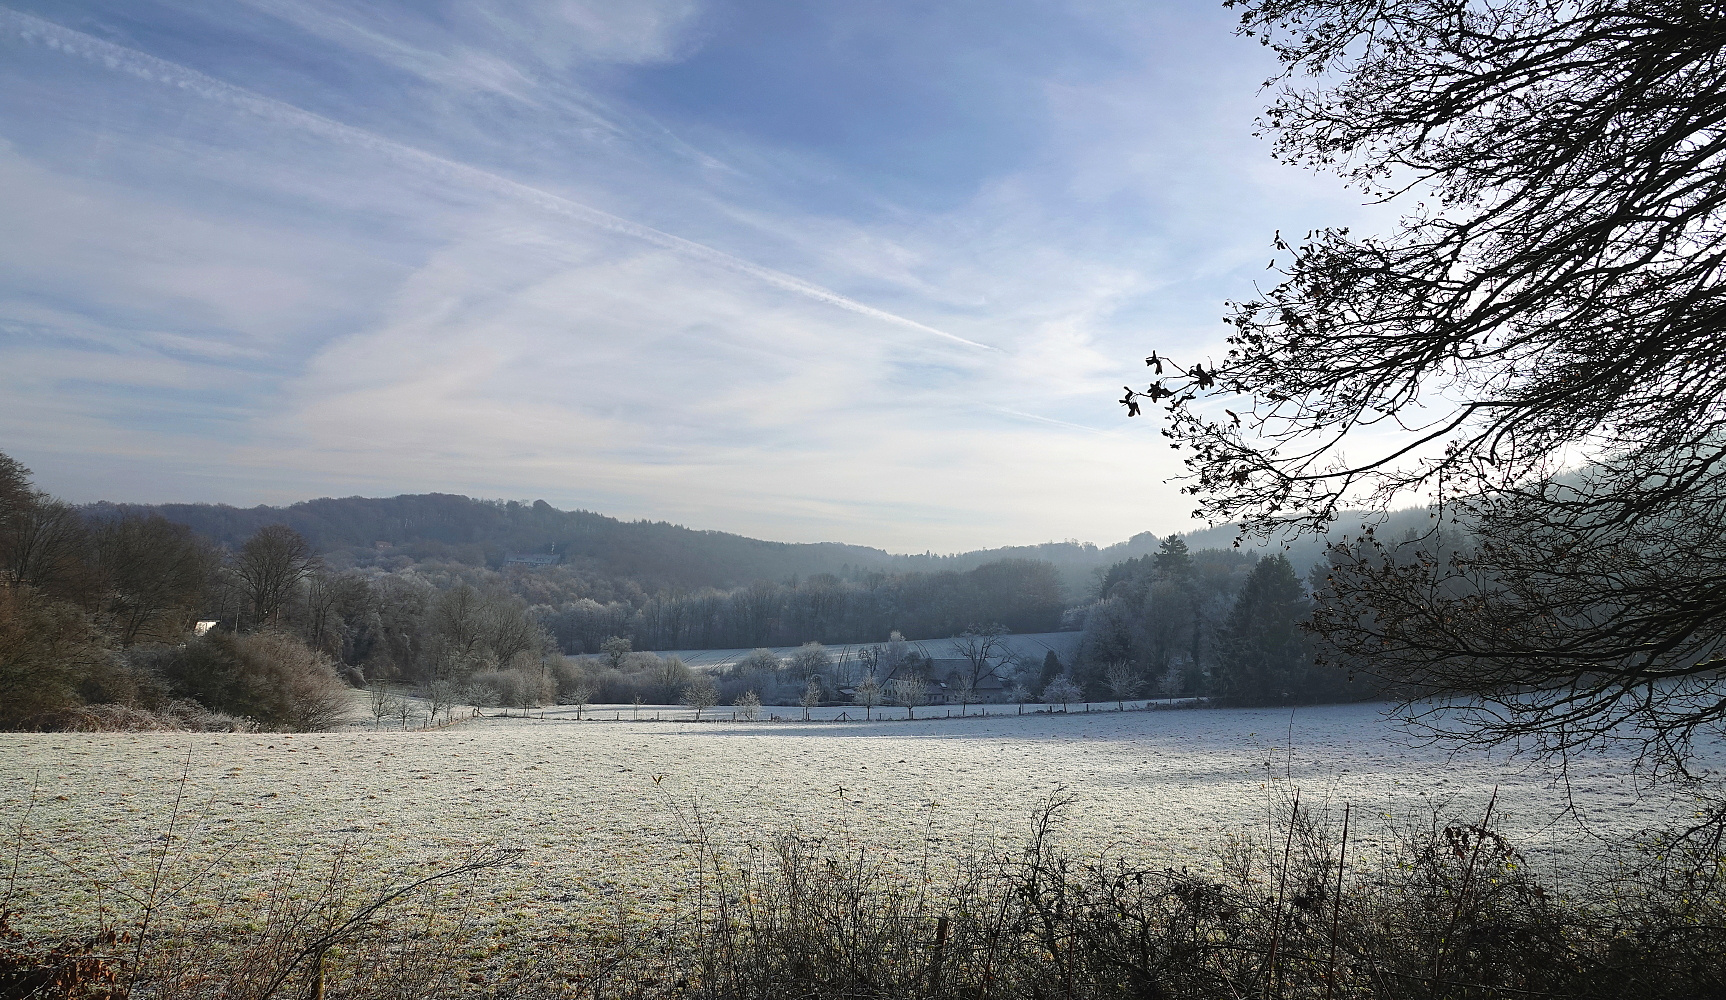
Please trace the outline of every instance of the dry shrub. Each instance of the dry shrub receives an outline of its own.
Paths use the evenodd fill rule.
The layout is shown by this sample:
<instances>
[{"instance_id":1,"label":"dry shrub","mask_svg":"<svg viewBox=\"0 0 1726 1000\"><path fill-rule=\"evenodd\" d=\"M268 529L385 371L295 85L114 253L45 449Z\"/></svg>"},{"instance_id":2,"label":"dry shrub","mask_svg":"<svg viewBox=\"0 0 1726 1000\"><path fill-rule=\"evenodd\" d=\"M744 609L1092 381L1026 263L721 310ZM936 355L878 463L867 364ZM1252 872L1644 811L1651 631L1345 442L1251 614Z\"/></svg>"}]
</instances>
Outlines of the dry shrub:
<instances>
[{"instance_id":1,"label":"dry shrub","mask_svg":"<svg viewBox=\"0 0 1726 1000\"><path fill-rule=\"evenodd\" d=\"M394 909L411 894L515 861L514 852L489 852L384 890L357 879L339 854L322 874L292 871L228 924L152 928L146 916L123 925L121 938L71 938L64 946L11 941L9 953L32 975L60 955L81 962L136 997L377 997L545 996L661 1000L928 998L932 1000L1151 1000L1180 997L1388 1000L1639 997L1658 1000L1726 995L1726 897L1720 843L1657 842L1604 861L1613 877L1584 873L1563 891L1541 885L1515 847L1482 818L1405 831L1381 852L1349 865L1337 893L1339 830L1302 809L1288 808L1281 830L1232 845L1219 876L1068 857L1050 848L1050 834L1067 802L1054 796L1036 816L1023 852L962 858L955 877L939 881L872 862L867 855L788 835L738 858L713 849L700 822L687 823L700 871L698 890L672 918L580 919L507 951L459 912L461 893L421 895L407 912ZM91 946L99 940L137 942L133 948Z\"/></svg>"},{"instance_id":2,"label":"dry shrub","mask_svg":"<svg viewBox=\"0 0 1726 1000\"><path fill-rule=\"evenodd\" d=\"M36 997L70 1000L120 1000L127 994L119 982L124 963L115 956L117 946L124 943L121 935L111 929L84 940L70 940L49 944L28 940L11 927L8 913L0 911L0 997L9 1000Z\"/></svg>"},{"instance_id":3,"label":"dry shrub","mask_svg":"<svg viewBox=\"0 0 1726 1000\"><path fill-rule=\"evenodd\" d=\"M330 660L324 655L309 648L295 636L282 632L265 632L243 638L240 646L250 665L265 681L267 689L275 696L267 714L260 722L298 731L319 731L334 728L346 718L350 709L348 687L335 672Z\"/></svg>"},{"instance_id":4,"label":"dry shrub","mask_svg":"<svg viewBox=\"0 0 1726 1000\"><path fill-rule=\"evenodd\" d=\"M41 717L39 728L48 731L85 732L159 731L223 732L251 732L257 727L250 720L218 712L212 712L191 701L177 699L164 702L152 710L132 705L105 703L77 706Z\"/></svg>"},{"instance_id":5,"label":"dry shrub","mask_svg":"<svg viewBox=\"0 0 1726 1000\"><path fill-rule=\"evenodd\" d=\"M513 668L505 670L484 671L473 676L471 684L484 692L491 704L507 709L511 708L524 709L537 707L556 700L558 692L557 681L548 673L534 668Z\"/></svg>"},{"instance_id":6,"label":"dry shrub","mask_svg":"<svg viewBox=\"0 0 1726 1000\"><path fill-rule=\"evenodd\" d=\"M266 632L242 636L214 632L173 650L156 663L174 690L215 712L252 719L262 727L306 731L327 730L339 724L350 711L348 688L334 672L328 659L288 633Z\"/></svg>"},{"instance_id":7,"label":"dry shrub","mask_svg":"<svg viewBox=\"0 0 1726 1000\"><path fill-rule=\"evenodd\" d=\"M50 941L32 940L10 928L9 889L0 900L0 1000L56 997L103 1000L150 997L154 1000L267 1000L274 997L379 997L412 998L462 995L461 956L474 947L472 915L462 901L477 874L514 863L521 851L484 848L449 863L426 866L420 874L379 875L354 865L351 851L341 849L321 868L290 867L279 870L266 891L232 921L184 922L173 901L214 872L180 854L166 835L154 858L156 877L139 887L113 883L100 886L106 896L131 904L111 914L119 918L91 933Z\"/></svg>"},{"instance_id":8,"label":"dry shrub","mask_svg":"<svg viewBox=\"0 0 1726 1000\"><path fill-rule=\"evenodd\" d=\"M76 705L80 700L78 688L91 674L111 670L113 655L103 634L82 610L68 603L52 600L28 585L0 584L0 727L31 726L44 715Z\"/></svg>"},{"instance_id":9,"label":"dry shrub","mask_svg":"<svg viewBox=\"0 0 1726 1000\"><path fill-rule=\"evenodd\" d=\"M1338 828L1300 809L1288 809L1282 829L1257 841L1237 841L1219 877L1105 861L1079 861L1050 849L1047 835L1065 803L1055 798L1039 815L1022 856L966 859L959 877L939 887L791 837L736 864L712 854L702 896L708 906L677 939L647 925L617 939L606 962L659 978L592 991L592 996L759 997L1097 998L1250 997L1428 1000L1435 998L1688 998L1726 995L1726 860L1717 844L1647 843L1601 860L1602 872L1578 873L1563 891L1542 883L1514 845L1484 822L1453 821L1400 832L1388 849L1347 869L1338 895Z\"/></svg>"}]
</instances>

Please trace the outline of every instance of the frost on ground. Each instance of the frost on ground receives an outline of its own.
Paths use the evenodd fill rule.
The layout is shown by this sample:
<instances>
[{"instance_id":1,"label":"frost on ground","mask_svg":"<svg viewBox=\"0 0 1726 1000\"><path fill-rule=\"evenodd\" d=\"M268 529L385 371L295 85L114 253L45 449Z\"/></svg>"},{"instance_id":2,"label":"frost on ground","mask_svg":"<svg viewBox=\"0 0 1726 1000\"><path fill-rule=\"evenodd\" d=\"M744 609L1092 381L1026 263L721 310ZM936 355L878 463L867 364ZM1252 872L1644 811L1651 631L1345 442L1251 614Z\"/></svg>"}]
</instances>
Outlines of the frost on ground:
<instances>
[{"instance_id":1,"label":"frost on ground","mask_svg":"<svg viewBox=\"0 0 1726 1000\"><path fill-rule=\"evenodd\" d=\"M859 724L627 722L484 718L421 733L353 730L322 734L0 734L0 815L26 823L14 901L26 926L72 925L141 892L164 855L172 886L209 870L173 901L187 917L237 912L291 872L314 873L345 848L352 867L380 883L486 844L526 849L517 868L489 874L471 899L498 929L614 919L617 914L668 910L695 886L690 836L697 818L715 844L741 854L791 831L851 853L864 852L914 879L973 848L1011 849L1021 841L1030 812L1059 787L1076 797L1060 833L1065 848L1082 855L1114 854L1160 865L1212 867L1224 837L1269 826L1278 797L1298 786L1303 803L1335 812L1354 803L1358 849L1368 849L1389 822L1426 823L1435 807L1448 817L1478 818L1496 785L1503 827L1556 867L1595 844L1589 834L1624 835L1685 813L1683 796L1639 788L1628 762L1604 756L1573 772L1569 792L1542 774L1479 756L1451 760L1436 750L1404 747L1377 705L1288 709L1107 712ZM178 800L173 840L163 841Z\"/></svg>"}]
</instances>

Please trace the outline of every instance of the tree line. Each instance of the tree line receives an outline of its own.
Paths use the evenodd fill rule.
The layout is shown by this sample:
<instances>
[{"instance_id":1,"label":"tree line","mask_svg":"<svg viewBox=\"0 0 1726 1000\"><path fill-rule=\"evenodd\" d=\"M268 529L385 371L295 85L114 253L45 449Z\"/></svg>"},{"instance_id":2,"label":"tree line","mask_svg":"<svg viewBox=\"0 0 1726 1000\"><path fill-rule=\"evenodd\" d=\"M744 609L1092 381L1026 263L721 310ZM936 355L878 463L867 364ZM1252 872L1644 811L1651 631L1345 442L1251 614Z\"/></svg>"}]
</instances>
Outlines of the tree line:
<instances>
[{"instance_id":1,"label":"tree line","mask_svg":"<svg viewBox=\"0 0 1726 1000\"><path fill-rule=\"evenodd\" d=\"M1119 561L1102 575L1089 605L1070 609L1054 565L1029 559L1002 559L963 571L815 575L690 593L625 587L605 603L583 595L593 581L574 566L489 568L456 561L410 560L361 566L339 551L327 555L287 524L264 524L236 543L219 543L153 512L107 507L77 509L35 489L21 464L0 456L1 690L5 725L55 724L83 705L124 705L198 724L322 725L339 712L343 688L392 683L418 691L445 712L457 702L525 707L558 697L675 701L693 677L682 664L612 657L606 671L561 660L625 644L633 650L879 643L885 636L938 640L988 626L999 632L1046 632L1083 623L1083 642L1075 662L996 663L991 667L1021 701L1054 693L1059 701L1163 695L1203 695L1241 703L1335 700L1364 692L1311 665L1314 650L1299 629L1312 607L1286 559L1254 559L1231 550L1188 551L1179 537L1166 538L1158 553ZM718 678L721 695L801 699L812 665L782 670L758 656L747 671ZM823 700L877 672L850 664L845 678L824 670ZM891 668L875 680L885 687L897 679ZM193 637L198 621L215 626Z\"/></svg>"},{"instance_id":2,"label":"tree line","mask_svg":"<svg viewBox=\"0 0 1726 1000\"><path fill-rule=\"evenodd\" d=\"M1223 704L1254 705L1350 701L1376 696L1380 689L1354 677L1342 664L1321 662L1324 650L1309 630L1327 565L1314 566L1312 592L1283 553L1254 557L1231 548L1190 551L1182 537L1169 536L1154 555L1121 561L1104 574L1096 601L1086 609L1079 658L1074 670L1051 676L1061 665L1047 664L1040 680L1045 686L1060 680L1071 699L1116 700L1133 697L1205 696Z\"/></svg>"},{"instance_id":3,"label":"tree line","mask_svg":"<svg viewBox=\"0 0 1726 1000\"><path fill-rule=\"evenodd\" d=\"M326 566L303 536L283 525L263 525L236 547L221 546L155 513L111 512L92 517L34 488L28 468L0 454L0 726L102 726L106 712L116 724L227 728L242 725L310 729L331 726L352 707L348 690L375 680L398 680L447 701L459 693L480 702L508 700L524 687L547 693L555 647L522 599L496 583L482 588L460 580L436 582L409 574L369 574Z\"/></svg>"},{"instance_id":4,"label":"tree line","mask_svg":"<svg viewBox=\"0 0 1726 1000\"><path fill-rule=\"evenodd\" d=\"M828 574L857 581L870 574L963 572L1009 558L1054 564L1069 594L1081 591L1091 572L1123 557L1150 551L1157 539L1147 533L1105 548L1073 540L948 554L893 554L873 547L832 543L783 543L653 521L625 521L585 510L562 511L541 500L529 502L479 499L436 493L379 498L320 498L280 507L197 504L142 505L99 503L81 508L88 517L104 519L127 514L159 514L225 547L236 548L266 525L284 525L308 540L332 567L398 569L408 563L438 562L505 570L510 553L534 553L554 557L565 587L581 587L570 599L629 600L631 593L693 592L708 588L727 591L761 580L784 580Z\"/></svg>"},{"instance_id":5,"label":"tree line","mask_svg":"<svg viewBox=\"0 0 1726 1000\"><path fill-rule=\"evenodd\" d=\"M568 595L586 583L568 567L500 571L458 562L410 560L387 568L324 555L286 524L263 524L236 543L219 543L154 512L107 507L77 509L36 489L22 464L0 455L0 723L7 725L96 725L88 706L126 706L133 724L153 712L166 724L316 727L339 715L347 687L392 683L414 689L445 710L457 702L524 706L594 688L580 668L562 663L561 655L600 651L608 639L633 643L635 649L860 641L902 629L919 638L953 634L978 617L1004 617L1019 631L1056 628L1064 608L1060 583L1049 563L1007 559L963 572L871 574L847 581L830 574L686 594L629 589L608 603ZM675 699L688 674L674 668L654 683L612 684L621 693Z\"/></svg>"},{"instance_id":6,"label":"tree line","mask_svg":"<svg viewBox=\"0 0 1726 1000\"><path fill-rule=\"evenodd\" d=\"M797 645L804 642L855 643L875 641L895 629L915 639L954 636L974 621L998 621L1014 632L1044 632L1059 629L1067 606L1055 568L1047 562L1007 558L963 572L870 573L849 581L828 573L784 582L760 581L728 591L709 588L690 594L661 593L632 604L602 604L589 598L534 610L564 653L597 653L608 636L628 636L638 649L738 648Z\"/></svg>"}]
</instances>

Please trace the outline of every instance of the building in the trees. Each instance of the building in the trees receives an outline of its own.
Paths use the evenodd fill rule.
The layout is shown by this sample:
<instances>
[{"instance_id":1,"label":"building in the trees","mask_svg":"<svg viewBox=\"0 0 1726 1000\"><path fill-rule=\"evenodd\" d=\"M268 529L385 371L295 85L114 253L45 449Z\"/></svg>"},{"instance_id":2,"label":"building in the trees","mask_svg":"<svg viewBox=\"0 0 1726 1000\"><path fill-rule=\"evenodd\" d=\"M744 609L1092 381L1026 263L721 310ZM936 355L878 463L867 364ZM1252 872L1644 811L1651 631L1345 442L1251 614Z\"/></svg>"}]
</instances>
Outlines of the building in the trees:
<instances>
[{"instance_id":1,"label":"building in the trees","mask_svg":"<svg viewBox=\"0 0 1726 1000\"><path fill-rule=\"evenodd\" d=\"M958 694L963 679L972 673L972 662L965 657L950 658L932 658L927 661L927 676L929 680L928 703L932 705L958 704L962 700ZM968 703L975 704L1004 701L1006 685L997 674L1000 667L990 666L988 675L978 679Z\"/></svg>"}]
</instances>

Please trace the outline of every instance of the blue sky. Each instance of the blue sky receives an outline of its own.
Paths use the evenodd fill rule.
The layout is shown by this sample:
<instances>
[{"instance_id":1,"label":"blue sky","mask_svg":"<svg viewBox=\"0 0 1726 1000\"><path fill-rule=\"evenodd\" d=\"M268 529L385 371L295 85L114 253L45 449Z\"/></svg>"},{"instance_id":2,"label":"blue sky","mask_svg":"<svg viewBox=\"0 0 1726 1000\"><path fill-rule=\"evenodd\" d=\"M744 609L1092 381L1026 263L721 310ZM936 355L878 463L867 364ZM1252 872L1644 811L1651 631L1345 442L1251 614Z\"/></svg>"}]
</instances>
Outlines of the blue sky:
<instances>
[{"instance_id":1,"label":"blue sky","mask_svg":"<svg viewBox=\"0 0 1726 1000\"><path fill-rule=\"evenodd\" d=\"M1218 351L1223 303L1264 279L1272 233L1359 222L1364 212L1336 180L1277 166L1251 128L1272 64L1216 3L725 3L700 0L475 0L461 3L306 0L0 0L0 431L0 448L35 469L40 486L71 500L285 502L317 496L437 491L526 499L787 540L843 540L917 552L1077 538L1101 542L1191 527L1155 422L1125 420L1115 400L1151 349L1194 358Z\"/></svg>"}]
</instances>

